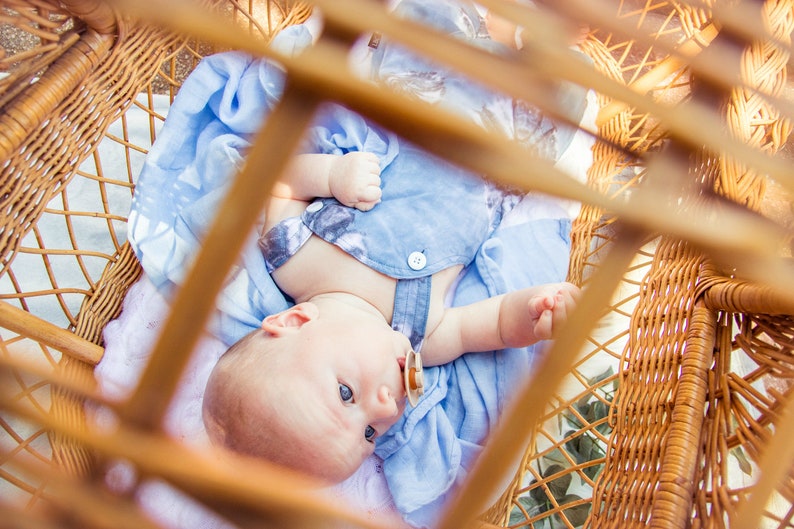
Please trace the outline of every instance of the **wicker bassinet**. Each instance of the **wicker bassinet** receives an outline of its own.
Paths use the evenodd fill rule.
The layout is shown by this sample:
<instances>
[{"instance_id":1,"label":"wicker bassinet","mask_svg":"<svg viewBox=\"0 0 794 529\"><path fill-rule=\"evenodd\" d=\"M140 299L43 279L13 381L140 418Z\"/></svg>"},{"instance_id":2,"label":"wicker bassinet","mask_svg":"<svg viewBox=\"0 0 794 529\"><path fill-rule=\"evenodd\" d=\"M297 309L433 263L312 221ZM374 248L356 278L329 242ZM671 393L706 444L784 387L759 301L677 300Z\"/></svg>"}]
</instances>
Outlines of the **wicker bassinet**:
<instances>
[{"instance_id":1,"label":"wicker bassinet","mask_svg":"<svg viewBox=\"0 0 794 529\"><path fill-rule=\"evenodd\" d=\"M792 410L794 278L790 261L792 165L785 148L792 108L785 95L794 6L791 0L721 1L557 0L535 15L513 2L482 0L481 4L525 26L525 48L520 56L496 58L390 17L381 3L363 0L316 1L325 16L325 36L309 54L286 64L292 83L280 109L257 139L251 155L276 173L315 104L324 98L338 99L451 160L513 184L581 200L585 205L574 226L569 278L588 287L574 321L556 343L538 378L526 387L439 527L458 528L473 523L518 527L791 527L794 523L794 414ZM182 288L144 376L133 395L118 407L120 427L108 433L88 432L82 402L97 397L92 370L103 354L101 329L118 314L126 291L142 272L124 239L126 210L140 164L163 118L154 100L174 94L200 56L229 47L265 55L267 37L280 26L305 19L311 8L291 2L216 0L185 5L180 2L73 0L1 0L0 5L0 257L1 475L0 525L11 527L157 527L128 496L111 495L102 487L102 462L124 458L144 476L163 478L242 527L324 525L337 520L370 528L387 525L315 498L298 478L266 467L220 466L163 435L160 422L210 305L244 233L259 208L261 177L242 171L231 192L233 205L220 212L228 222L212 228L192 275ZM428 109L362 85L343 73L341 54L354 37L376 30L515 96L544 105L537 80L564 78L596 89L601 109L589 189L572 187L544 172L528 154ZM583 23L593 30L582 47L595 63L595 71L572 66L555 29L562 23ZM148 116L148 142L132 142L127 120L133 111ZM516 474L506 491L499 476Z\"/></svg>"}]
</instances>

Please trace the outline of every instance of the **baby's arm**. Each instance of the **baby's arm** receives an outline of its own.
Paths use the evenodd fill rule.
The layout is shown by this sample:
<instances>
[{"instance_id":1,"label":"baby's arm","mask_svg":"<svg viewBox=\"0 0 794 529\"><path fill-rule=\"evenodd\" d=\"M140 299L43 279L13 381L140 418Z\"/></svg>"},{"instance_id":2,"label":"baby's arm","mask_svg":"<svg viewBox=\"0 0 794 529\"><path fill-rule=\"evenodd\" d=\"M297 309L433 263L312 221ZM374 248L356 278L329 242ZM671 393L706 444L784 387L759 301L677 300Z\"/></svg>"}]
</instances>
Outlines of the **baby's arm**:
<instances>
[{"instance_id":1,"label":"baby's arm","mask_svg":"<svg viewBox=\"0 0 794 529\"><path fill-rule=\"evenodd\" d=\"M428 336L422 349L423 363L427 365L438 365L452 361L467 352L478 352L496 350L511 347L524 347L546 339L551 339L564 324L580 295L578 287L569 283L553 283L522 289L465 306L447 309L438 325Z\"/></svg>"},{"instance_id":2,"label":"baby's arm","mask_svg":"<svg viewBox=\"0 0 794 529\"><path fill-rule=\"evenodd\" d=\"M276 198L307 202L319 197L334 197L344 205L366 211L375 206L381 199L380 178L380 167L378 157L372 153L360 152L352 152L344 155L322 154L300 154L293 159L283 177L275 184L271 194Z\"/></svg>"}]
</instances>

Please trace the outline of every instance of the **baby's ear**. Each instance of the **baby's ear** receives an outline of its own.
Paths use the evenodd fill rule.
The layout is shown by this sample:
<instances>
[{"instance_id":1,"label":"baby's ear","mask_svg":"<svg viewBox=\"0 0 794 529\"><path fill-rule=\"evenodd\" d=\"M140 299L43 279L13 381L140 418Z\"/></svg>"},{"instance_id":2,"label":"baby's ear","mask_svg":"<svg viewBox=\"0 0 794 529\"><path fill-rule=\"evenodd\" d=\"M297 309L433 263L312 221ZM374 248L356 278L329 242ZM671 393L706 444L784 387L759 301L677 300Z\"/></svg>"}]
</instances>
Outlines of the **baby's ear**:
<instances>
[{"instance_id":1,"label":"baby's ear","mask_svg":"<svg viewBox=\"0 0 794 529\"><path fill-rule=\"evenodd\" d=\"M287 332L299 329L304 324L314 319L319 315L319 311L316 305L310 302L303 302L278 313L266 317L260 327L272 336L280 336Z\"/></svg>"}]
</instances>

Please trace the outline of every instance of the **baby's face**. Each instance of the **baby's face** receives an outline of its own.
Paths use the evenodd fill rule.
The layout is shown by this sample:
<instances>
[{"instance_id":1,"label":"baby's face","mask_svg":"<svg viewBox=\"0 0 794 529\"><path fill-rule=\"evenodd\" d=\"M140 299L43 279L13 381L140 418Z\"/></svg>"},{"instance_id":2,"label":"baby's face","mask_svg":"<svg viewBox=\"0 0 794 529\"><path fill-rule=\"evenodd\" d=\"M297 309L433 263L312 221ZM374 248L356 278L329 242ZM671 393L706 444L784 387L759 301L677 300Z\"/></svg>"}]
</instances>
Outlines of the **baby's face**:
<instances>
[{"instance_id":1,"label":"baby's face","mask_svg":"<svg viewBox=\"0 0 794 529\"><path fill-rule=\"evenodd\" d=\"M406 396L402 373L405 357L412 347L405 336L393 330L382 320L363 318L355 321L347 320L341 325L333 320L319 319L303 326L300 350L295 351L289 363L289 380L284 380L286 389L284 408L290 416L286 420L292 429L304 439L314 439L316 446L328 456L328 463L345 469L348 476L373 452L375 439L387 431L400 417L404 411Z\"/></svg>"}]
</instances>

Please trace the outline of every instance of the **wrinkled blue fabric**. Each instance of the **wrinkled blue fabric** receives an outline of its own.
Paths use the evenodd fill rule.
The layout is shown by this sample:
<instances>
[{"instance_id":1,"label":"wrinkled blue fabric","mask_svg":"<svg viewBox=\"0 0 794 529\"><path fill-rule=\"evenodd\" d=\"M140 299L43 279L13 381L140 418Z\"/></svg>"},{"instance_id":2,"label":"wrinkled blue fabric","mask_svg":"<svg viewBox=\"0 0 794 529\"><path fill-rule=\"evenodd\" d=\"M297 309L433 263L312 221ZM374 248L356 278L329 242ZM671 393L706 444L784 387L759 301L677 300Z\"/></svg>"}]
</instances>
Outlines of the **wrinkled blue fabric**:
<instances>
[{"instance_id":1,"label":"wrinkled blue fabric","mask_svg":"<svg viewBox=\"0 0 794 529\"><path fill-rule=\"evenodd\" d=\"M203 59L182 87L139 177L129 222L129 239L149 278L168 297L182 283L233 173L244 158L249 141L281 96L285 76L279 66L237 53L226 53ZM377 452L384 460L384 472L396 505L409 523L420 527L434 524L448 495L468 474L485 438L495 424L506 402L531 372L535 348L466 355L451 364L426 369L426 392L416 408L408 409L397 425L378 440ZM456 289L453 304L466 304L524 286L563 280L567 268L570 222L566 219L546 219L498 227L477 251ZM213 331L229 345L257 326L264 317L291 305L270 278L253 233L218 299ZM322 149L327 152L370 150L383 157L399 157L399 151L390 151L392 142L372 142L368 124L357 115L342 111L337 119L337 131ZM299 25L280 35L273 44L283 50L299 50L311 40ZM331 104L321 111L321 117L339 109Z\"/></svg>"},{"instance_id":2,"label":"wrinkled blue fabric","mask_svg":"<svg viewBox=\"0 0 794 529\"><path fill-rule=\"evenodd\" d=\"M399 141L400 154L380 172L382 199L371 211L365 212L342 205L334 198L317 199L299 218L314 234L337 246L371 268L396 279L404 279L426 276L456 265L470 263L479 247L500 221L504 210L510 208L518 200L515 195L505 195L494 186L468 172L432 156L405 142ZM264 255L273 268L296 252L305 240L305 233L292 226L292 219L288 219L264 235L261 241ZM425 262L418 267L410 265L410 256L421 253Z\"/></svg>"}]
</instances>

